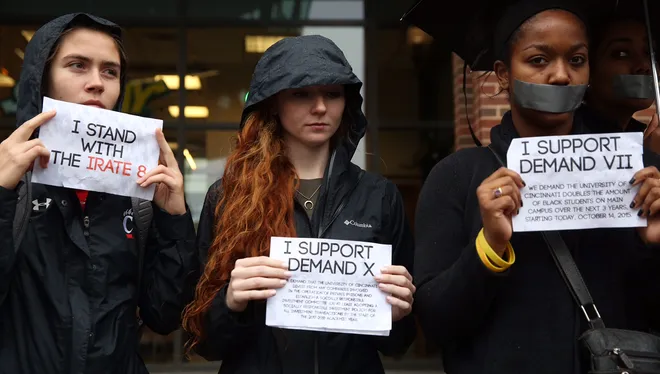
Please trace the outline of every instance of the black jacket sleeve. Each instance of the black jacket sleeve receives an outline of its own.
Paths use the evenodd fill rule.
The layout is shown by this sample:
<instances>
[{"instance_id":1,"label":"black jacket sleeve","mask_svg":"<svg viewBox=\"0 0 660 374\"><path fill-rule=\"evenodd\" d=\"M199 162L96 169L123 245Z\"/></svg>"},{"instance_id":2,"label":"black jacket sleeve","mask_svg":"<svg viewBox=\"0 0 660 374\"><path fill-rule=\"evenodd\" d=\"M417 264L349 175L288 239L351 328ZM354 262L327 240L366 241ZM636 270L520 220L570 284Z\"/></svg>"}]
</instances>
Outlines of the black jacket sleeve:
<instances>
[{"instance_id":1,"label":"black jacket sleeve","mask_svg":"<svg viewBox=\"0 0 660 374\"><path fill-rule=\"evenodd\" d=\"M634 262L630 266L629 274L626 277L628 289L628 294L632 299L632 303L639 303L641 306L641 312L644 319L654 332L660 332L660 270L660 244L646 244L637 233L634 237L635 241L634 245L625 249L627 258L632 258ZM660 155L657 153L645 147L643 155L644 167L654 166L660 170ZM636 129L645 126L645 125L637 121L633 121L637 123Z\"/></svg>"},{"instance_id":2,"label":"black jacket sleeve","mask_svg":"<svg viewBox=\"0 0 660 374\"><path fill-rule=\"evenodd\" d=\"M14 190L10 190L0 187L0 306L2 305L8 293L14 266L16 259L16 255L14 247L13 232L13 222L16 210L18 195Z\"/></svg>"},{"instance_id":3,"label":"black jacket sleeve","mask_svg":"<svg viewBox=\"0 0 660 374\"><path fill-rule=\"evenodd\" d=\"M429 175L422 188L417 205L415 224L415 240L416 244L414 277L417 285L415 301L415 309L424 332L428 339L443 344L460 336L466 336L476 330L487 313L502 278L506 276L506 272L498 274L491 271L481 262L475 247L475 241L478 231L467 227L466 221L472 223L479 212L478 207L471 209L466 207L467 203L476 199L476 186L482 181L472 181L472 176L466 172L475 168L468 161L460 163L461 152L448 157L436 165Z\"/></svg>"},{"instance_id":4,"label":"black jacket sleeve","mask_svg":"<svg viewBox=\"0 0 660 374\"><path fill-rule=\"evenodd\" d=\"M215 297L210 308L204 318L205 323L203 327L204 336L195 350L201 356L210 361L222 360L233 352L240 352L246 348L248 343L256 337L255 328L255 306L253 302L249 303L245 311L238 313L231 311L226 304L227 285L225 285ZM197 241L198 251L202 266L200 272L203 273L208 257L208 250L214 238L215 216L215 210L220 194L219 190L220 182L218 181L208 190L198 226Z\"/></svg>"},{"instance_id":5,"label":"black jacket sleeve","mask_svg":"<svg viewBox=\"0 0 660 374\"><path fill-rule=\"evenodd\" d=\"M386 185L386 192L384 196L385 214L383 222L383 228L387 233L391 233L392 253L392 264L404 266L412 274L413 270L414 252L414 241L406 215L402 197L396 186L387 180ZM409 348L416 336L416 326L413 313L394 323L388 337L376 337L377 348L383 355L390 356L394 356L403 355Z\"/></svg>"},{"instance_id":6,"label":"black jacket sleeve","mask_svg":"<svg viewBox=\"0 0 660 374\"><path fill-rule=\"evenodd\" d=\"M633 234L633 243L629 246L620 249L623 257L622 266L627 265L627 272L624 279L626 288L626 296L630 301L630 309L640 308L640 316L636 322L641 322L643 329L649 328L656 333L660 332L660 244L648 244L643 241L637 232Z\"/></svg>"},{"instance_id":7,"label":"black jacket sleeve","mask_svg":"<svg viewBox=\"0 0 660 374\"><path fill-rule=\"evenodd\" d=\"M175 216L169 214L153 204L154 215L149 232L144 261L144 269L141 294L139 305L140 309L140 316L148 327L156 333L164 335L168 334L179 328L181 321L181 315L185 306L191 299L195 281L194 274L198 267L197 254L195 248L195 232L191 214L189 210L184 214Z\"/></svg>"}]
</instances>

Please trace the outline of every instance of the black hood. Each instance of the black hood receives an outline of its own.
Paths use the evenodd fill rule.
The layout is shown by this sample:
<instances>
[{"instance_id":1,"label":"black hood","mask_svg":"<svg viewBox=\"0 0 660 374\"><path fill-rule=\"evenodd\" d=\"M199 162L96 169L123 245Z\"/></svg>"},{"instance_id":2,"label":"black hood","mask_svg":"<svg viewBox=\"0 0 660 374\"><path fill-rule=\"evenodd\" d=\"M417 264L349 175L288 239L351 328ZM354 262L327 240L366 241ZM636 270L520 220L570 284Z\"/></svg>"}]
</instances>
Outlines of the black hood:
<instances>
[{"instance_id":1,"label":"black hood","mask_svg":"<svg viewBox=\"0 0 660 374\"><path fill-rule=\"evenodd\" d=\"M286 89L293 89L316 85L325 85L340 84L345 86L346 98L346 114L349 118L350 127L347 137L341 141L336 150L345 154L350 161L360 140L365 134L367 126L367 120L361 108L363 101L360 91L362 83L353 72L351 67L341 50L330 39L317 35L309 35L285 38L274 44L266 51L257 64L254 71L246 104L242 115L241 126L243 125L249 113L265 100Z\"/></svg>"},{"instance_id":2,"label":"black hood","mask_svg":"<svg viewBox=\"0 0 660 374\"><path fill-rule=\"evenodd\" d=\"M17 113L17 127L41 112L44 94L42 92L44 72L47 60L55 44L63 32L74 26L94 26L99 27L120 38L123 35L119 26L107 20L85 13L73 13L58 17L44 25L36 31L26 48L18 88ZM121 108L126 77L126 62L122 57L121 66L121 85L120 96L113 110L117 110Z\"/></svg>"}]
</instances>

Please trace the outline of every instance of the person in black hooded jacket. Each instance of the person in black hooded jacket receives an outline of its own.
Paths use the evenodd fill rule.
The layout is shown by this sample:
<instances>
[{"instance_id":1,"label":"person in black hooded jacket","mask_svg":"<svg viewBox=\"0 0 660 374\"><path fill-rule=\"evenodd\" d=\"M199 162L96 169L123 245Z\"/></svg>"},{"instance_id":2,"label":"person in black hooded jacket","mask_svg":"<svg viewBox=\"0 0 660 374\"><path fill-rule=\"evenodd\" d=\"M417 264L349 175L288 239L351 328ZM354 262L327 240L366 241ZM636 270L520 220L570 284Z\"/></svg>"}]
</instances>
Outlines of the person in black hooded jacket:
<instances>
[{"instance_id":1,"label":"person in black hooded jacket","mask_svg":"<svg viewBox=\"0 0 660 374\"><path fill-rule=\"evenodd\" d=\"M139 250L135 240L131 198L32 183L30 219L20 246L16 250L12 232L17 203L17 185L36 158L47 167L49 152L37 137L39 126L48 126L47 121L58 114L53 111L41 113L43 96L48 96L58 100L119 110L126 73L126 59L122 48L120 27L108 21L88 14L75 13L59 17L41 27L27 45L19 86L17 121L19 126L0 146L0 373L17 374L147 373L146 368L138 353L138 315L151 330L166 335L179 327L181 311L192 294L192 283L186 286L186 277L197 269L194 226L184 200L183 179L170 149L160 129L154 135L160 143L162 164L137 181L145 186L158 182L153 201L153 218L146 242L143 272L139 268Z\"/></svg>"},{"instance_id":2,"label":"person in black hooded jacket","mask_svg":"<svg viewBox=\"0 0 660 374\"><path fill-rule=\"evenodd\" d=\"M494 69L501 87L509 93L511 109L490 132L491 146L463 149L447 157L436 165L422 188L416 214L416 249L414 274L417 287L415 310L426 336L441 345L445 372L449 374L587 374L590 365L581 354L578 337L589 327L582 311L574 301L541 234L537 232L513 232L512 217L521 209L530 209L523 193L524 182L519 175L506 167L508 148L514 138L590 133L575 111L580 105L589 77L587 31L579 11L569 4L559 5L556 1L522 0L503 13L496 28L494 46L497 58ZM656 268L640 266L646 256L652 259L659 254L642 250L641 242L660 243L660 227L658 218L660 174L656 168L650 167L637 171L631 184L643 185L632 206L650 217L648 227L638 229L604 229L560 231L588 287L606 326L643 331L658 325L658 293L637 292L655 280Z\"/></svg>"},{"instance_id":3,"label":"person in black hooded jacket","mask_svg":"<svg viewBox=\"0 0 660 374\"><path fill-rule=\"evenodd\" d=\"M361 84L340 49L330 40L321 36L302 36L285 39L269 47L255 68L235 150L229 156L223 177L209 188L198 229L198 245L205 268L197 289L195 301L189 305L184 316L184 328L192 334L190 347L209 360L222 360L221 373L306 373L384 373L378 352L388 355L400 355L406 351L415 336L415 326L411 314L414 288L410 274L413 258L413 240L405 217L402 199L395 185L381 176L366 172L350 162L358 143L365 133L367 125L362 109ZM265 325L265 300L285 284L288 277L285 265L268 257L271 236L327 238L392 244L392 266L385 268L378 282L392 308L392 329L389 336L370 336L273 328Z\"/></svg>"}]
</instances>

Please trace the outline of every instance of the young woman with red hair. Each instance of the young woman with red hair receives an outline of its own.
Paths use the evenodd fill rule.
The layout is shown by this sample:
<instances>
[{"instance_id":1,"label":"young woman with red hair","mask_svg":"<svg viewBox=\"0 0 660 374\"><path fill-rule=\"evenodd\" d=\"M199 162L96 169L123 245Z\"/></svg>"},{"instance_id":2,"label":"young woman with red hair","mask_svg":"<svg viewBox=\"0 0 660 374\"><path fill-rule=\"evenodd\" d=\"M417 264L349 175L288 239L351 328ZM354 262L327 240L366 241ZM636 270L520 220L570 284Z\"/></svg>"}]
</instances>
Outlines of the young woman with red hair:
<instances>
[{"instance_id":1,"label":"young woman with red hair","mask_svg":"<svg viewBox=\"0 0 660 374\"><path fill-rule=\"evenodd\" d=\"M378 352L388 355L403 354L416 336L411 313L415 288L408 270L412 268L413 243L404 212L403 202L395 185L381 176L366 172L350 162L358 144L366 132L367 122L362 110L361 83L339 48L329 39L319 36L303 36L281 40L267 50L256 66L235 149L228 158L223 177L209 189L198 228L198 247L205 267L197 288L195 300L188 306L184 316L184 327L192 335L188 346L208 360L223 360L220 373L384 373ZM290 275L280 262L268 257L271 236L300 237L318 237L392 244L392 265L385 268L376 280L392 306L392 331L385 337L305 331L274 328L265 325L265 300L286 284Z\"/></svg>"}]
</instances>

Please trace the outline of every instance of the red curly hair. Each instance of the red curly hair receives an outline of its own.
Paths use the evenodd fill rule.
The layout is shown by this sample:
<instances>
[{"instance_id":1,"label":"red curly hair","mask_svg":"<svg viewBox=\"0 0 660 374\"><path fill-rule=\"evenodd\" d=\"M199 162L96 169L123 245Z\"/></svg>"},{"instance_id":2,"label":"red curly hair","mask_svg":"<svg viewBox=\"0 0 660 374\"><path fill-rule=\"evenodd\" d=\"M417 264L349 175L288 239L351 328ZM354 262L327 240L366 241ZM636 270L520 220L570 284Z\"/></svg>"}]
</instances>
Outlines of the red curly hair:
<instances>
[{"instance_id":1,"label":"red curly hair","mask_svg":"<svg viewBox=\"0 0 660 374\"><path fill-rule=\"evenodd\" d=\"M215 297L221 288L228 283L236 261L241 258L269 255L270 238L274 236L295 237L294 210L294 193L297 183L296 171L286 155L286 147L281 134L281 126L266 107L250 113L238 135L236 147L228 158L222 181L221 198L215 209L216 222L214 239L208 251L208 262L196 288L194 301L185 308L183 319L183 328L192 335L186 346L188 353L204 338L203 320Z\"/></svg>"}]
</instances>

